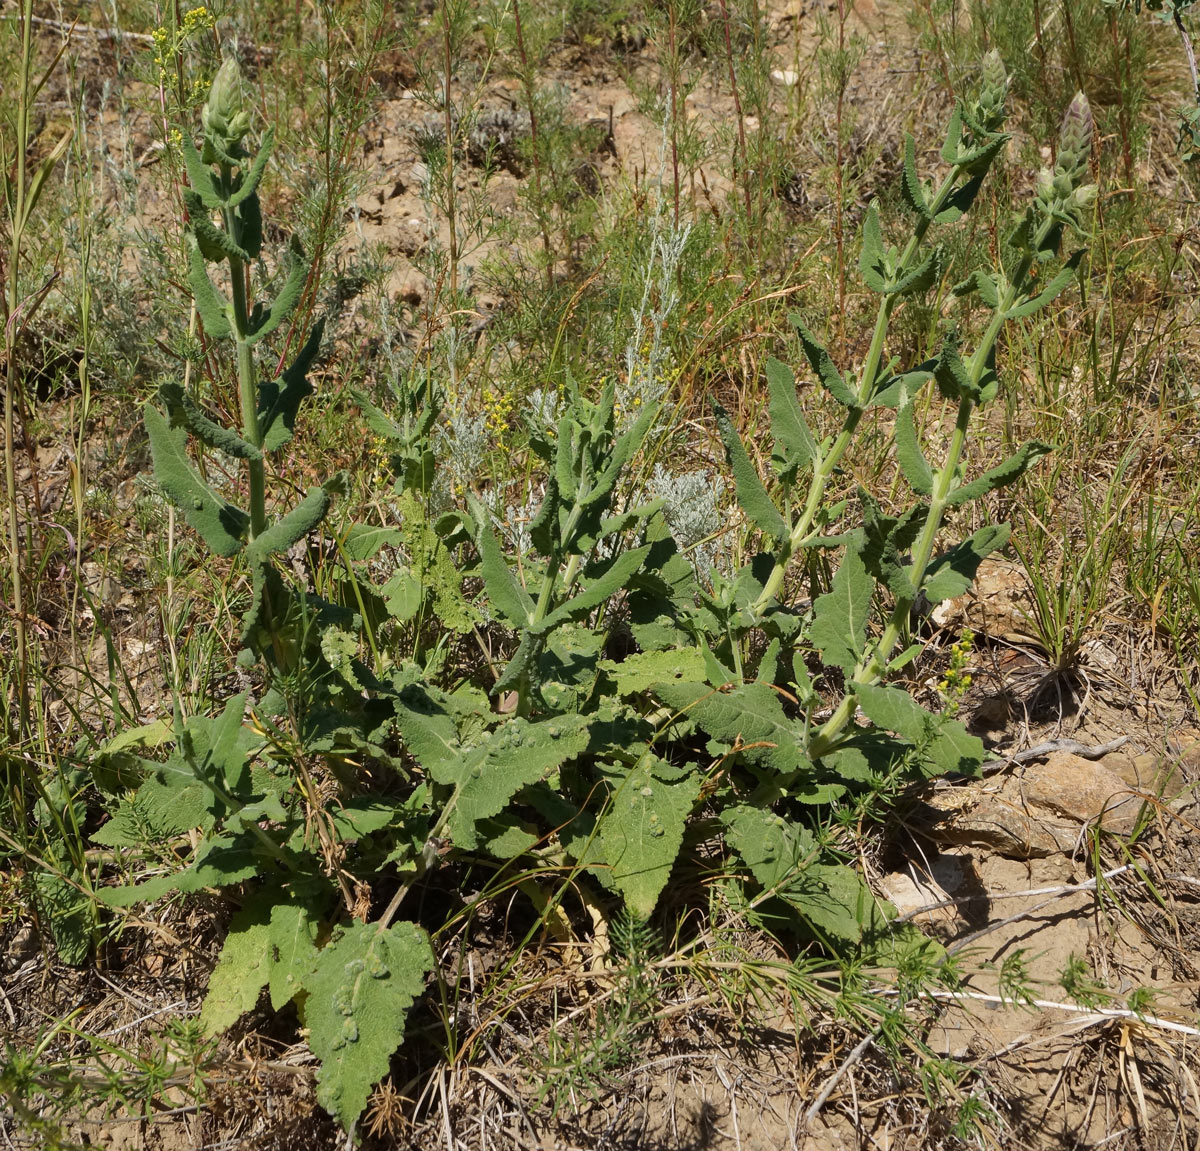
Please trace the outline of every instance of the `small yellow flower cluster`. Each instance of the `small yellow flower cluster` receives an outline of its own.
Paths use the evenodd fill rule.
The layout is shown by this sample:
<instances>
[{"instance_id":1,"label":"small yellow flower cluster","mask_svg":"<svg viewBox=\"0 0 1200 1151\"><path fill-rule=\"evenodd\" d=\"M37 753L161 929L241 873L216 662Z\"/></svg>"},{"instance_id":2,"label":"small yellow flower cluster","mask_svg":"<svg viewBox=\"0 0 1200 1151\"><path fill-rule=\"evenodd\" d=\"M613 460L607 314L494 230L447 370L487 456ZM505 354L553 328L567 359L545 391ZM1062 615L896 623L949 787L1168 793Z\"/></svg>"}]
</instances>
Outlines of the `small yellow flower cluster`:
<instances>
[{"instance_id":1,"label":"small yellow flower cluster","mask_svg":"<svg viewBox=\"0 0 1200 1151\"><path fill-rule=\"evenodd\" d=\"M510 419L514 406L514 401L511 393L489 387L484 390L483 401L486 425L502 454L508 454L511 449L506 439L511 427Z\"/></svg>"},{"instance_id":2,"label":"small yellow flower cluster","mask_svg":"<svg viewBox=\"0 0 1200 1151\"><path fill-rule=\"evenodd\" d=\"M158 26L151 31L154 49L154 62L159 70L159 84L165 86L168 68L173 65L188 40L198 32L213 28L215 24L215 19L205 6L191 9L185 13L175 33L165 26ZM207 83L194 81L192 99L197 103L207 91Z\"/></svg>"},{"instance_id":3,"label":"small yellow flower cluster","mask_svg":"<svg viewBox=\"0 0 1200 1151\"><path fill-rule=\"evenodd\" d=\"M967 669L970 663L975 637L970 628L964 628L959 638L950 648L950 664L938 686L938 690L946 700L947 708L951 713L956 711L961 701L972 685L973 676Z\"/></svg>"}]
</instances>

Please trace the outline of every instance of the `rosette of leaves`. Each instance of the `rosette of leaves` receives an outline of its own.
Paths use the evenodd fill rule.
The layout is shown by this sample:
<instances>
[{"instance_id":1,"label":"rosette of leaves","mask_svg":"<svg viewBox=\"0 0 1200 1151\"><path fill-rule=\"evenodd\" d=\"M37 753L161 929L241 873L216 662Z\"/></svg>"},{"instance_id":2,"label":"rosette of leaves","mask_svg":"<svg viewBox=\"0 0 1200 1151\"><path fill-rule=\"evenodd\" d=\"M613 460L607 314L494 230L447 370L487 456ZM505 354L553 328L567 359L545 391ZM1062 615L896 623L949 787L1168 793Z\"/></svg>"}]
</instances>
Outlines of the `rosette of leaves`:
<instances>
[{"instance_id":1,"label":"rosette of leaves","mask_svg":"<svg viewBox=\"0 0 1200 1151\"><path fill-rule=\"evenodd\" d=\"M309 270L298 243L293 242L283 284L272 302L251 301L251 271L263 248L263 223L258 192L271 152L274 132L268 128L253 155L243 146L250 127L238 65L231 57L219 68L203 111L203 139L199 150L185 133L180 144L190 186L184 193L189 249L188 282L208 340L230 340L236 352L240 427L228 427L212 419L194 396L178 383L165 383L144 411L156 478L172 503L215 554L226 557L243 554L251 565L256 595L243 638L253 641L272 585L279 592L269 561L311 532L324 517L341 478L311 489L296 507L269 520L266 505L266 458L290 441L300 403L313 391L306 376L321 344L322 323L316 324L298 354L278 378L259 380L254 349L292 314L300 298ZM248 507L238 506L204 480L188 459L188 441L240 463L247 476ZM225 265L229 286L227 295L210 274L209 265Z\"/></svg>"}]
</instances>

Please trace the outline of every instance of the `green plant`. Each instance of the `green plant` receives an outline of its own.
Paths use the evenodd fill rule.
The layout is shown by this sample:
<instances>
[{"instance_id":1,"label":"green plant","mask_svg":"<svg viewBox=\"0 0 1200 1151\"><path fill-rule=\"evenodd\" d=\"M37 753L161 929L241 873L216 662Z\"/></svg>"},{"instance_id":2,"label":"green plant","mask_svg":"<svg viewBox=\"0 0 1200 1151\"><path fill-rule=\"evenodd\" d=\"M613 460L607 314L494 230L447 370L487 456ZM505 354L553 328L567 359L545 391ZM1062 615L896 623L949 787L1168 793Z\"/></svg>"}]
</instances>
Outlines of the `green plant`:
<instances>
[{"instance_id":1,"label":"green plant","mask_svg":"<svg viewBox=\"0 0 1200 1151\"><path fill-rule=\"evenodd\" d=\"M207 1036L229 1028L267 992L274 1010L295 1002L319 1063L319 1101L351 1129L404 1036L406 1016L435 966L432 948L462 911L401 920L412 892L448 870L494 873L483 891L522 890L548 925L570 898L626 917L628 1009L609 1018L598 1041L551 1053L567 1084L622 1056L649 990L649 921L673 874L692 875L694 842L723 836L729 901L813 953L838 953L849 970L890 963L915 987L946 974L938 949L876 899L854 865L843 822L824 811L864 806L912 777L975 770L984 749L951 715L930 713L886 679L917 655L911 624L918 605L962 593L982 558L1006 543L1007 528L986 527L937 554L938 535L952 511L1013 481L1048 448L1035 441L975 479L963 475L963 451L977 415L1000 391L995 349L1002 327L1049 304L1074 278L1082 253L1060 254L1064 231L1079 228L1094 189L1084 183L1091 143L1089 106L1078 96L1066 116L1055 171L1047 171L993 268L973 268L955 292L980 298L987 322L971 353L951 328L936 359L904 369L886 350L889 325L899 306L939 289L948 272L926 233L967 213L1004 142L1005 69L990 55L980 98L957 106L942 153L949 172L934 190L923 184L909 138L901 181L911 224L903 247L886 245L879 206L864 217L860 273L881 299L869 351L858 373L842 373L802 320L795 323L810 368L839 410L840 430L819 442L802 415L794 375L779 361L768 364L774 481L764 484L728 412L715 408L737 495L761 550L735 572L696 571L636 463L662 413L660 322L676 304L670 288L688 233L672 227L646 261L640 317L655 329L630 345L627 393L610 377L594 396L569 375L525 417L529 486L517 508L500 485L477 482L465 509L437 484L456 450L437 435L444 390L428 371L398 379L388 402L357 397L372 432L389 445L394 481L385 501L402 522L340 526L316 591L288 588L272 560L321 525L337 483L324 485L282 516L268 507L266 457L290 438L320 337L319 325L280 382L258 379L255 346L288 318L307 272L298 252L273 304L251 304L249 269L261 252L262 220L256 192L269 156L269 135L253 157L242 148L251 124L233 64L222 65L205 108L202 150L183 140L190 236L189 282L209 341L229 340L237 355L240 429L219 426L183 388L168 383L145 415L161 486L213 552L248 562L255 592L243 633L248 669L258 659L266 690L232 696L217 717L176 715L172 750L162 762L109 748L124 774L107 781L113 816L93 838L104 847L151 847L157 874L101 893L114 907L219 886L238 902L200 1017ZM893 516L866 490L842 500L836 477L845 458L862 449L865 414L894 411L890 442L914 500ZM244 469L248 511L205 483L185 455L188 436ZM930 384L946 402L954 425L940 462L929 462L914 400ZM815 552L840 563L827 591L806 605L788 584L797 561ZM197 827L201 834L182 871L158 866ZM473 667L446 657L459 637L472 639L485 657ZM783 979L798 1002L817 991L796 971ZM453 173L453 123L446 123L446 177ZM899 1008L877 1023L891 1034L902 1027ZM227 298L206 265L225 267ZM392 555L386 583L374 577Z\"/></svg>"}]
</instances>

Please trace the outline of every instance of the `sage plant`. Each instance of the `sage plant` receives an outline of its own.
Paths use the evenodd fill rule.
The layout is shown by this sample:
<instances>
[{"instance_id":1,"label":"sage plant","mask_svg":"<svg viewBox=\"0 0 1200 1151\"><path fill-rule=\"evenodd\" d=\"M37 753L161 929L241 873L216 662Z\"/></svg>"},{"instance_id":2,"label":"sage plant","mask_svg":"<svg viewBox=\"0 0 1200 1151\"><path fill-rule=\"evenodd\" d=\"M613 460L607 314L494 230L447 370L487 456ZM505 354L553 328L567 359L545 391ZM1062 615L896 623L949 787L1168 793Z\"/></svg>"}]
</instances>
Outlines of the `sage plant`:
<instances>
[{"instance_id":1,"label":"sage plant","mask_svg":"<svg viewBox=\"0 0 1200 1151\"><path fill-rule=\"evenodd\" d=\"M258 191L271 151L274 131L267 129L254 155L244 148L251 124L237 62L229 57L218 70L202 113L203 135L200 150L185 133L180 144L190 187L182 194L187 215L189 257L188 280L207 340L231 340L236 356L240 428L226 428L209 418L194 397L176 382L161 385L157 398L167 414L153 404L146 405L145 418L156 476L166 494L214 553L227 557L244 553L251 564L256 594L245 634L249 639L254 621L261 619L272 554L283 552L313 529L324 517L339 480L311 489L299 506L272 520L267 509L265 460L290 440L299 405L312 390L306 375L319 347L323 325L318 321L302 349L279 379L259 380L255 347L286 320L298 303L309 270L298 243L292 242L287 275L279 293L269 305L253 300L251 271L262 251L263 225ZM203 480L188 461L186 447L189 435L204 447L241 462L246 471L248 509L232 504ZM224 265L228 279L227 296L210 275L208 264Z\"/></svg>"}]
</instances>

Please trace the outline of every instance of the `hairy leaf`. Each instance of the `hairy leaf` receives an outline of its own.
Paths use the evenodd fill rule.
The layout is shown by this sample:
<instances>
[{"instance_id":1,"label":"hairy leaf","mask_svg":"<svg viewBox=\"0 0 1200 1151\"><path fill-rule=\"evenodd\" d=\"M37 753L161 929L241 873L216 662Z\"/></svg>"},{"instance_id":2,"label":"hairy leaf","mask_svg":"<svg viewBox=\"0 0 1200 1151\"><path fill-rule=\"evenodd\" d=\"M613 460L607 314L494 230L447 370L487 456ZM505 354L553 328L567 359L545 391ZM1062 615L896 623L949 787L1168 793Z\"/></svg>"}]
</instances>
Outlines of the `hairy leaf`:
<instances>
[{"instance_id":1,"label":"hairy leaf","mask_svg":"<svg viewBox=\"0 0 1200 1151\"><path fill-rule=\"evenodd\" d=\"M253 540L249 547L248 552L253 562L261 562L271 555L285 552L294 544L305 537L324 519L330 504L330 495L325 487L310 489L303 501L289 513L278 520Z\"/></svg>"},{"instance_id":2,"label":"hairy leaf","mask_svg":"<svg viewBox=\"0 0 1200 1151\"><path fill-rule=\"evenodd\" d=\"M217 189L211 168L203 163L200 154L196 149L193 142L187 135L183 135L180 142L185 166L192 189L204 208L215 210L224 206L226 202Z\"/></svg>"},{"instance_id":3,"label":"hairy leaf","mask_svg":"<svg viewBox=\"0 0 1200 1151\"><path fill-rule=\"evenodd\" d=\"M722 815L730 843L750 869L755 879L764 890L777 891L794 878L799 871L812 863L818 853L812 834L805 828L759 807L739 805L727 809Z\"/></svg>"},{"instance_id":4,"label":"hairy leaf","mask_svg":"<svg viewBox=\"0 0 1200 1151\"><path fill-rule=\"evenodd\" d=\"M258 414L263 450L269 452L276 451L291 439L300 403L314 390L307 378L307 373L318 353L324 329L324 318L314 325L307 341L289 368L285 370L281 379L261 383L259 389Z\"/></svg>"},{"instance_id":5,"label":"hairy leaf","mask_svg":"<svg viewBox=\"0 0 1200 1151\"><path fill-rule=\"evenodd\" d=\"M921 181L916 170L914 137L906 132L904 146L902 192L906 204L919 216L928 220L931 216L926 200Z\"/></svg>"},{"instance_id":6,"label":"hairy leaf","mask_svg":"<svg viewBox=\"0 0 1200 1151\"><path fill-rule=\"evenodd\" d=\"M159 387L157 398L167 409L172 427L184 427L207 446L221 451L235 458L251 460L262 460L262 453L234 431L216 423L208 418L178 383L165 383Z\"/></svg>"},{"instance_id":7,"label":"hairy leaf","mask_svg":"<svg viewBox=\"0 0 1200 1151\"><path fill-rule=\"evenodd\" d=\"M301 990L305 977L312 968L317 954L316 942L320 924L304 904L293 899L275 901L270 910L270 921L267 945L269 960L268 984L272 1008L278 1012Z\"/></svg>"},{"instance_id":8,"label":"hairy leaf","mask_svg":"<svg viewBox=\"0 0 1200 1151\"><path fill-rule=\"evenodd\" d=\"M203 254L194 238L190 238L188 246L189 263L188 280L205 332L211 339L220 340L230 337L232 329L228 305L216 288L208 274Z\"/></svg>"},{"instance_id":9,"label":"hairy leaf","mask_svg":"<svg viewBox=\"0 0 1200 1151\"><path fill-rule=\"evenodd\" d=\"M859 407L855 394L849 387L826 350L811 333L798 313L790 313L789 319L799 336L807 359L823 385L837 403L846 408L855 408Z\"/></svg>"},{"instance_id":10,"label":"hairy leaf","mask_svg":"<svg viewBox=\"0 0 1200 1151\"><path fill-rule=\"evenodd\" d=\"M615 683L617 694L624 696L637 694L650 690L655 684L680 680L696 680L704 677L705 671L703 655L697 647L683 649L675 649L635 653L619 663L611 660L600 661L599 668L607 673Z\"/></svg>"},{"instance_id":11,"label":"hairy leaf","mask_svg":"<svg viewBox=\"0 0 1200 1151\"><path fill-rule=\"evenodd\" d=\"M810 634L811 640L826 664L842 668L848 674L853 671L863 653L875 584L867 569L860 551L861 539L848 544L841 564L832 582L829 592L817 598L814 604L814 616Z\"/></svg>"},{"instance_id":12,"label":"hairy leaf","mask_svg":"<svg viewBox=\"0 0 1200 1151\"><path fill-rule=\"evenodd\" d=\"M622 589L635 572L639 569L650 550L651 545L644 545L620 554L603 574L594 580L582 591L549 613L533 630L540 635L548 633L568 621L578 621L608 602L610 598Z\"/></svg>"},{"instance_id":13,"label":"hairy leaf","mask_svg":"<svg viewBox=\"0 0 1200 1151\"><path fill-rule=\"evenodd\" d=\"M257 843L247 833L235 837L221 836L210 839L201 845L191 866L179 872L155 877L142 884L99 889L96 894L101 902L114 907L127 907L140 902L151 902L173 891L188 893L210 887L216 888L239 882L260 873L262 862Z\"/></svg>"},{"instance_id":14,"label":"hairy leaf","mask_svg":"<svg viewBox=\"0 0 1200 1151\"><path fill-rule=\"evenodd\" d=\"M182 195L188 214L188 225L205 259L212 262L230 259L246 264L252 261L253 253L235 242L224 229L214 224L198 193L185 189Z\"/></svg>"},{"instance_id":15,"label":"hairy leaf","mask_svg":"<svg viewBox=\"0 0 1200 1151\"><path fill-rule=\"evenodd\" d=\"M931 606L964 594L971 585L983 559L1006 545L1010 535L1010 525L986 525L970 537L935 559L928 568L922 591Z\"/></svg>"},{"instance_id":16,"label":"hairy leaf","mask_svg":"<svg viewBox=\"0 0 1200 1151\"><path fill-rule=\"evenodd\" d=\"M219 958L210 977L200 1019L205 1036L214 1036L232 1026L241 1016L255 1007L260 993L268 981L270 965L269 945L271 930L270 896L276 894L268 889L249 901L232 917Z\"/></svg>"},{"instance_id":17,"label":"hairy leaf","mask_svg":"<svg viewBox=\"0 0 1200 1151\"><path fill-rule=\"evenodd\" d=\"M519 717L513 717L493 731L483 743L453 758L432 763L429 768L431 776L440 784L456 786L456 796L449 820L449 829L456 845L469 850L478 846L477 821L499 814L513 795L584 751L588 744L587 719L577 714L569 714L534 723Z\"/></svg>"},{"instance_id":18,"label":"hairy leaf","mask_svg":"<svg viewBox=\"0 0 1200 1151\"><path fill-rule=\"evenodd\" d=\"M1037 296L1015 307L1007 313L1007 319L1019 319L1033 314L1051 302L1066 289L1075 278L1079 264L1085 252L1082 248L1071 255L1057 274Z\"/></svg>"},{"instance_id":19,"label":"hairy leaf","mask_svg":"<svg viewBox=\"0 0 1200 1151\"><path fill-rule=\"evenodd\" d=\"M491 525L491 513L477 500L471 499L471 511L477 525L476 543L480 554L480 571L490 603L511 625L519 629L527 629L534 611L533 600L509 567Z\"/></svg>"},{"instance_id":20,"label":"hairy leaf","mask_svg":"<svg viewBox=\"0 0 1200 1151\"><path fill-rule=\"evenodd\" d=\"M891 276L879 221L878 204L874 200L868 207L863 220L862 233L862 245L859 263L859 272L868 288L880 294L891 292Z\"/></svg>"},{"instance_id":21,"label":"hairy leaf","mask_svg":"<svg viewBox=\"0 0 1200 1151\"><path fill-rule=\"evenodd\" d=\"M668 879L682 843L685 824L699 793L701 779L696 774L677 778L674 770L647 750L623 779L616 780L612 803L599 819L598 832L603 855L610 868L609 882L622 896L628 909L642 919L650 916Z\"/></svg>"},{"instance_id":22,"label":"hairy leaf","mask_svg":"<svg viewBox=\"0 0 1200 1151\"><path fill-rule=\"evenodd\" d=\"M1033 440L1025 443L1003 463L952 491L947 500L947 507L954 507L987 494L992 491L1015 482L1034 463L1053 450L1052 446L1041 441Z\"/></svg>"},{"instance_id":23,"label":"hairy leaf","mask_svg":"<svg viewBox=\"0 0 1200 1151\"><path fill-rule=\"evenodd\" d=\"M919 495L930 496L933 489L933 475L917 437L914 421L914 410L911 398L905 395L897 410L895 429L895 438L897 458L905 478Z\"/></svg>"},{"instance_id":24,"label":"hairy leaf","mask_svg":"<svg viewBox=\"0 0 1200 1151\"><path fill-rule=\"evenodd\" d=\"M406 1016L415 998L423 992L426 974L435 964L426 932L413 923L401 922L389 928L355 922L319 953L303 984L308 995L302 1010L311 1048L320 1061L317 1097L322 1106L348 1130L364 1110L374 1085L388 1070L390 1059L403 1040Z\"/></svg>"},{"instance_id":25,"label":"hairy leaf","mask_svg":"<svg viewBox=\"0 0 1200 1151\"><path fill-rule=\"evenodd\" d=\"M211 550L221 556L232 556L242 549L250 517L242 510L220 499L197 475L188 461L185 448L187 434L181 429L172 429L155 406L148 404L142 409L149 438L155 476L168 498L180 510L188 524L200 535Z\"/></svg>"},{"instance_id":26,"label":"hairy leaf","mask_svg":"<svg viewBox=\"0 0 1200 1151\"><path fill-rule=\"evenodd\" d=\"M798 729L785 714L779 695L769 686L762 684L741 684L727 691L718 691L703 684L660 682L654 689L656 695L666 704L690 718L727 750L740 750L747 760L785 775L809 764L797 739Z\"/></svg>"},{"instance_id":27,"label":"hairy leaf","mask_svg":"<svg viewBox=\"0 0 1200 1151\"><path fill-rule=\"evenodd\" d=\"M298 240L294 236L289 252L289 271L283 286L268 310L263 310L260 305L256 305L247 334L247 342L253 345L275 330L292 311L298 302L310 269Z\"/></svg>"},{"instance_id":28,"label":"hairy leaf","mask_svg":"<svg viewBox=\"0 0 1200 1151\"><path fill-rule=\"evenodd\" d=\"M887 290L888 294L915 295L928 291L940 278L942 270L942 250L938 248L933 250L919 266L890 283Z\"/></svg>"},{"instance_id":29,"label":"hairy leaf","mask_svg":"<svg viewBox=\"0 0 1200 1151\"><path fill-rule=\"evenodd\" d=\"M818 457L818 450L797 399L795 379L790 369L779 360L770 357L766 365L766 373L770 395L770 415L775 447L774 462L777 473L786 485L794 484L799 469L809 466Z\"/></svg>"},{"instance_id":30,"label":"hairy leaf","mask_svg":"<svg viewBox=\"0 0 1200 1151\"><path fill-rule=\"evenodd\" d=\"M773 540L783 540L788 533L787 524L761 483L757 471L746 452L736 428L724 408L714 403L715 414L719 431L726 450L735 483L738 502L752 523Z\"/></svg>"},{"instance_id":31,"label":"hairy leaf","mask_svg":"<svg viewBox=\"0 0 1200 1151\"><path fill-rule=\"evenodd\" d=\"M256 192L261 180L272 150L274 139L274 127L270 126L264 131L261 143L252 163L245 171L238 189L231 194L227 202L227 206L236 207Z\"/></svg>"},{"instance_id":32,"label":"hairy leaf","mask_svg":"<svg viewBox=\"0 0 1200 1151\"><path fill-rule=\"evenodd\" d=\"M983 761L985 750L981 740L969 734L960 722L947 716L935 716L923 708L904 691L893 687L863 684L856 687L856 694L864 714L880 728L895 732L909 740L918 749L922 769L929 776L950 772L973 774Z\"/></svg>"}]
</instances>

